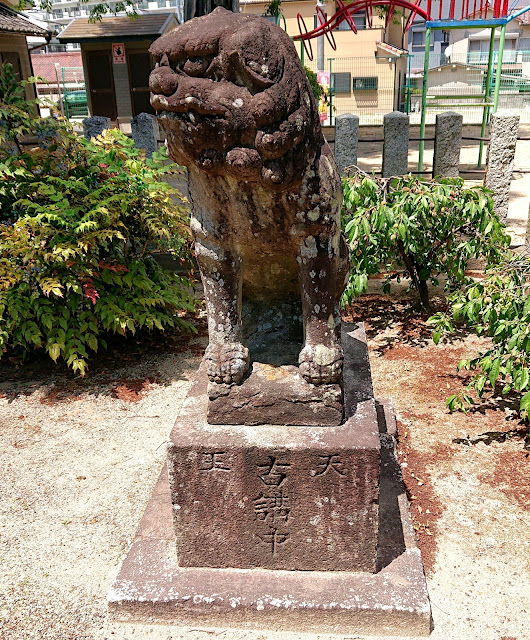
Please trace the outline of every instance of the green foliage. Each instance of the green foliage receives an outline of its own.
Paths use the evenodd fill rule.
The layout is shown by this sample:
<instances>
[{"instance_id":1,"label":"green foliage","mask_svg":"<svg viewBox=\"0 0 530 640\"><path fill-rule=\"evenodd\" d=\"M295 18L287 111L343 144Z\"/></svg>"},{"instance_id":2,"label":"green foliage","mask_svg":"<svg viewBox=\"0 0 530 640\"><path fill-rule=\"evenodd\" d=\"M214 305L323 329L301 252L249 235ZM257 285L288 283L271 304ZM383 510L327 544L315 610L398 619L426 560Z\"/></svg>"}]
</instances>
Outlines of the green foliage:
<instances>
[{"instance_id":1,"label":"green foliage","mask_svg":"<svg viewBox=\"0 0 530 640\"><path fill-rule=\"evenodd\" d=\"M530 256L506 252L501 261L487 270L483 279L455 291L448 298L448 312L435 314L428 321L435 326L434 339L436 343L443 337L454 332L456 323L468 325L480 336L490 336L491 347L474 358L463 360L458 365L459 369L472 370L474 374L465 390L448 398L447 405L450 410L463 409L474 402L470 393L474 390L480 399L486 391L500 390L503 396L513 391L522 393L519 411L528 418L530 407Z\"/></svg>"},{"instance_id":2,"label":"green foliage","mask_svg":"<svg viewBox=\"0 0 530 640\"><path fill-rule=\"evenodd\" d=\"M17 104L0 104L0 354L12 347L21 348L24 354L42 347L53 360L64 359L73 370L84 374L90 352L105 344L105 332L132 334L140 329L161 330L170 327L191 328L178 314L194 309L187 280L163 270L151 256L151 249L159 247L183 256L188 245L187 210L178 193L162 180L164 174L176 170L162 153L150 160L133 147L133 142L117 130L110 130L95 140L87 141L77 136L64 119L31 117ZM38 139L35 145L22 145L20 137L31 134Z\"/></svg>"},{"instance_id":3,"label":"green foliage","mask_svg":"<svg viewBox=\"0 0 530 640\"><path fill-rule=\"evenodd\" d=\"M461 179L442 179L435 181L425 181L409 176L398 178L380 179L358 172L343 180L344 198L342 224L351 251L352 267L345 294L346 303L367 290L368 276L383 273L383 290L389 292L391 280L408 276L423 308L429 310L429 297L427 283L438 284L440 274L447 277L447 288L452 289L466 280L465 272L469 259L484 257L489 265L498 261L503 248L509 244L509 239L493 210L493 203L488 191L482 188L465 188Z\"/></svg>"},{"instance_id":4,"label":"green foliage","mask_svg":"<svg viewBox=\"0 0 530 640\"><path fill-rule=\"evenodd\" d=\"M402 19L404 16L403 12L397 9L394 9L392 15L391 23L395 25L401 25ZM375 6L375 12L378 17L386 21L387 14L388 16L389 6Z\"/></svg>"},{"instance_id":5,"label":"green foliage","mask_svg":"<svg viewBox=\"0 0 530 640\"><path fill-rule=\"evenodd\" d=\"M304 67L310 85L314 96L317 103L318 104L323 93L324 89L319 83L317 79L317 74L307 67Z\"/></svg>"},{"instance_id":6,"label":"green foliage","mask_svg":"<svg viewBox=\"0 0 530 640\"><path fill-rule=\"evenodd\" d=\"M263 15L267 16L271 16L277 18L281 16L282 12L281 8L282 0L272 0L266 7Z\"/></svg>"}]
</instances>

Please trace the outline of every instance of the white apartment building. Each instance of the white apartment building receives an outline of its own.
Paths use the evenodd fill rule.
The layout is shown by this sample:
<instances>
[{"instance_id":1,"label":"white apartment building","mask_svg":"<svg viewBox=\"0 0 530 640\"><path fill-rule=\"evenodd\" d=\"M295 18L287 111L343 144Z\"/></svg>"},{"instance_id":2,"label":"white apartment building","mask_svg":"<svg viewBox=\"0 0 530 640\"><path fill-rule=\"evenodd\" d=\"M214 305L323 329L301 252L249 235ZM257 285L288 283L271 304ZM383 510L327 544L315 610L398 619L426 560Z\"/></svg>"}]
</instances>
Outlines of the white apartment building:
<instances>
[{"instance_id":1,"label":"white apartment building","mask_svg":"<svg viewBox=\"0 0 530 640\"><path fill-rule=\"evenodd\" d=\"M53 4L51 11L44 11L38 8L26 11L27 15L47 24L48 29L58 33L68 25L75 18L87 18L95 5L100 4L99 0L90 0L85 3L80 3L76 0L52 0ZM136 5L137 14L176 13L178 21L183 23L184 0L139 0ZM80 47L79 43L61 44L54 38L47 46L42 48L42 52L48 52L69 51ZM111 10L115 9L117 2L108 2ZM123 11L115 15L124 15Z\"/></svg>"}]
</instances>

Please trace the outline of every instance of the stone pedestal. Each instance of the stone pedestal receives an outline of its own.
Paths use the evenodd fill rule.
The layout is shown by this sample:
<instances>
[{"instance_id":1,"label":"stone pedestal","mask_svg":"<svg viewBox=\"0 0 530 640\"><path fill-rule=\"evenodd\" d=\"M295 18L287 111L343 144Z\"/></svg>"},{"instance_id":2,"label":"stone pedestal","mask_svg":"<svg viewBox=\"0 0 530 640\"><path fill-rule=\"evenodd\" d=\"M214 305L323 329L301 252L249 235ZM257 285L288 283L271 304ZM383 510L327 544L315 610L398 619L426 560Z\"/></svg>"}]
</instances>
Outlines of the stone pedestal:
<instances>
[{"instance_id":1,"label":"stone pedestal","mask_svg":"<svg viewBox=\"0 0 530 640\"><path fill-rule=\"evenodd\" d=\"M343 399L340 384L329 384L317 386L306 382L298 372L298 368L292 365L278 366L258 362L252 364L252 370L248 378L240 385L231 386L223 384L212 383L208 384L208 396L207 421L212 424L225 424L260 425L273 423L281 415L283 425L330 426L340 425L343 420Z\"/></svg>"},{"instance_id":2,"label":"stone pedestal","mask_svg":"<svg viewBox=\"0 0 530 640\"><path fill-rule=\"evenodd\" d=\"M141 149L145 149L147 157L151 157L153 153L157 150L158 145L158 141L160 134L158 121L155 115L142 112L131 120L131 130L133 139L136 147Z\"/></svg>"},{"instance_id":3,"label":"stone pedestal","mask_svg":"<svg viewBox=\"0 0 530 640\"><path fill-rule=\"evenodd\" d=\"M346 175L345 169L353 165L357 165L359 128L359 116L355 114L341 114L335 118L335 144L334 155L341 175Z\"/></svg>"},{"instance_id":4,"label":"stone pedestal","mask_svg":"<svg viewBox=\"0 0 530 640\"><path fill-rule=\"evenodd\" d=\"M102 134L104 130L111 128L112 124L111 119L107 117L101 116L93 116L87 118L83 120L84 137L89 140Z\"/></svg>"},{"instance_id":5,"label":"stone pedestal","mask_svg":"<svg viewBox=\"0 0 530 640\"><path fill-rule=\"evenodd\" d=\"M488 149L484 186L493 191L494 210L502 222L506 221L508 213L509 198L520 117L513 112L501 110L491 116L490 133L491 139Z\"/></svg>"},{"instance_id":6,"label":"stone pedestal","mask_svg":"<svg viewBox=\"0 0 530 640\"><path fill-rule=\"evenodd\" d=\"M382 174L384 178L406 175L408 171L409 124L409 117L407 114L397 111L386 114L383 119L384 141L383 147L382 170Z\"/></svg>"},{"instance_id":7,"label":"stone pedestal","mask_svg":"<svg viewBox=\"0 0 530 640\"><path fill-rule=\"evenodd\" d=\"M374 401L363 327L350 324L342 329L345 354L344 397L345 423L334 427L311 427L211 425L206 422L207 380L202 369L188 395L169 441L168 472L164 468L133 544L108 597L112 616L123 621L162 621L208 629L215 627L255 628L270 631L428 635L430 631L430 608L420 555L416 546L405 493L395 454L395 423L390 404Z\"/></svg>"},{"instance_id":8,"label":"stone pedestal","mask_svg":"<svg viewBox=\"0 0 530 640\"><path fill-rule=\"evenodd\" d=\"M449 111L436 115L435 140L432 177L440 176L443 177L459 177L459 165L462 140L463 118L462 114Z\"/></svg>"}]
</instances>

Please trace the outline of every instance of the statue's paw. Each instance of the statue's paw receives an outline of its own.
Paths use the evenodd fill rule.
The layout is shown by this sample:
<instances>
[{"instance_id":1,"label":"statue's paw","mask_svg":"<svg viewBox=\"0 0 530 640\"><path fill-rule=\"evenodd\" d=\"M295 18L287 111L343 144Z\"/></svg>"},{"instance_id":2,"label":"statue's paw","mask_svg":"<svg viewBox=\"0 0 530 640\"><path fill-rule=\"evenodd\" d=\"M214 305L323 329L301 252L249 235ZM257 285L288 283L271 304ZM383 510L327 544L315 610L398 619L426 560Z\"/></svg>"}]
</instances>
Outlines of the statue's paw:
<instances>
[{"instance_id":1,"label":"statue's paw","mask_svg":"<svg viewBox=\"0 0 530 640\"><path fill-rule=\"evenodd\" d=\"M233 343L217 344L210 344L207 348L205 356L208 366L207 371L209 379L213 382L221 384L236 384L240 382L247 371L249 367L249 352L247 348L240 343L234 342Z\"/></svg>"},{"instance_id":2,"label":"statue's paw","mask_svg":"<svg viewBox=\"0 0 530 640\"><path fill-rule=\"evenodd\" d=\"M317 385L324 384L335 383L339 381L342 372L344 356L341 346L337 344L333 344L329 346L322 344L315 345L306 345L299 354L299 369L301 374L307 382Z\"/></svg>"}]
</instances>

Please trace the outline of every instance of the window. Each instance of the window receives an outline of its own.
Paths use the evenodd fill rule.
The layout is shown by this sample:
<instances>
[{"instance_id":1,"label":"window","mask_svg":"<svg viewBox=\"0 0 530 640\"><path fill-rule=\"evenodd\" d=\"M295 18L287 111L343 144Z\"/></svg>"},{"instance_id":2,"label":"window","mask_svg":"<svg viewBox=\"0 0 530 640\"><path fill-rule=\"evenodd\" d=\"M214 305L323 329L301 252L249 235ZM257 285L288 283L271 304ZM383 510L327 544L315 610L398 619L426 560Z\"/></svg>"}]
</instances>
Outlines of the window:
<instances>
[{"instance_id":1,"label":"window","mask_svg":"<svg viewBox=\"0 0 530 640\"><path fill-rule=\"evenodd\" d=\"M366 12L364 11L359 11L352 15L353 21L356 26L358 30L365 29L366 27Z\"/></svg>"},{"instance_id":2,"label":"window","mask_svg":"<svg viewBox=\"0 0 530 640\"><path fill-rule=\"evenodd\" d=\"M334 93L351 93L351 74L346 72L340 72L338 73L332 73L331 78L331 88Z\"/></svg>"},{"instance_id":3,"label":"window","mask_svg":"<svg viewBox=\"0 0 530 640\"><path fill-rule=\"evenodd\" d=\"M314 29L318 28L320 25L321 24L319 16L316 14L314 14ZM328 18L326 13L324 13L325 18L326 22Z\"/></svg>"},{"instance_id":4,"label":"window","mask_svg":"<svg viewBox=\"0 0 530 640\"><path fill-rule=\"evenodd\" d=\"M366 11L359 11L351 15L353 21L358 30L362 30L366 28ZM347 20L343 20L339 25L338 28L339 31L346 30L350 30L350 26Z\"/></svg>"},{"instance_id":5,"label":"window","mask_svg":"<svg viewBox=\"0 0 530 640\"><path fill-rule=\"evenodd\" d=\"M412 32L411 40L413 51L419 51L424 49L425 45L425 30L416 30ZM434 44L436 31L431 35L430 48L431 52L434 48Z\"/></svg>"},{"instance_id":6,"label":"window","mask_svg":"<svg viewBox=\"0 0 530 640\"><path fill-rule=\"evenodd\" d=\"M148 4L147 0L140 0L140 2L138 2L138 8L142 9L146 9L148 8Z\"/></svg>"},{"instance_id":7,"label":"window","mask_svg":"<svg viewBox=\"0 0 530 640\"><path fill-rule=\"evenodd\" d=\"M60 19L64 17L64 14L63 9L55 9L57 10L53 10L52 13L54 19Z\"/></svg>"},{"instance_id":8,"label":"window","mask_svg":"<svg viewBox=\"0 0 530 640\"><path fill-rule=\"evenodd\" d=\"M157 6L160 8L165 8L166 6L166 0L157 0Z\"/></svg>"},{"instance_id":9,"label":"window","mask_svg":"<svg viewBox=\"0 0 530 640\"><path fill-rule=\"evenodd\" d=\"M470 40L468 48L468 63L487 63L489 58L489 39L485 39L483 40ZM515 39L506 39L503 59L503 63L516 62L517 56L517 50L515 49L516 41ZM499 47L499 40L496 40L494 44L494 61L496 61Z\"/></svg>"},{"instance_id":10,"label":"window","mask_svg":"<svg viewBox=\"0 0 530 640\"><path fill-rule=\"evenodd\" d=\"M172 7L177 7L177 0L169 0L169 6Z\"/></svg>"},{"instance_id":11,"label":"window","mask_svg":"<svg viewBox=\"0 0 530 640\"><path fill-rule=\"evenodd\" d=\"M423 31L413 31L412 34L412 45L415 46L424 46L425 42L425 32Z\"/></svg>"},{"instance_id":12,"label":"window","mask_svg":"<svg viewBox=\"0 0 530 640\"><path fill-rule=\"evenodd\" d=\"M353 80L353 91L362 90L378 90L378 77L354 77Z\"/></svg>"}]
</instances>

